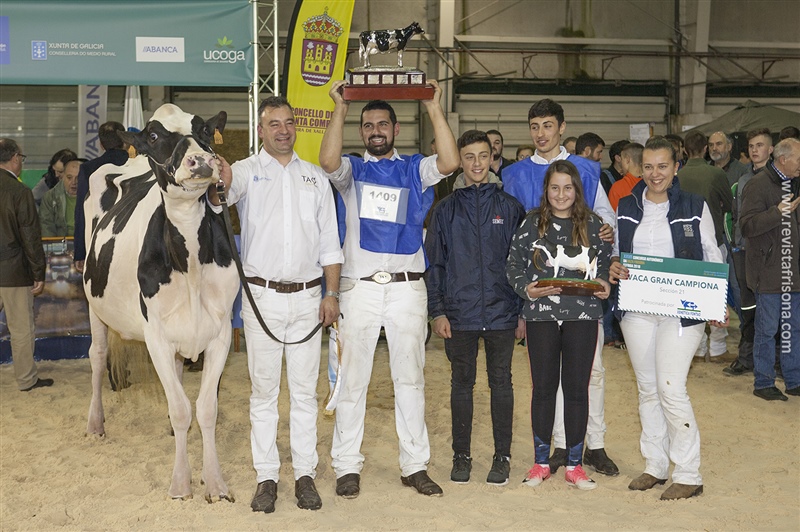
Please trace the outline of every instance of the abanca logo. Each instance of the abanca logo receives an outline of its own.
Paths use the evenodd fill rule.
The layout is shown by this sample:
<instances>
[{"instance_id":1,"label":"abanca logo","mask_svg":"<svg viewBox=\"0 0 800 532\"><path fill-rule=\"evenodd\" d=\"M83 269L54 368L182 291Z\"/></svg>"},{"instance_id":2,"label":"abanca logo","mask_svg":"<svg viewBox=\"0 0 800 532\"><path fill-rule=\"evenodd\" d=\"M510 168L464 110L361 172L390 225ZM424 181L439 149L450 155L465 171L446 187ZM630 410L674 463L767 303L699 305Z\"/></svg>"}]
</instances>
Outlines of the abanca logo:
<instances>
[{"instance_id":1,"label":"abanca logo","mask_svg":"<svg viewBox=\"0 0 800 532\"><path fill-rule=\"evenodd\" d=\"M142 37L138 36L135 38L136 44L136 62L184 62L184 39L172 37Z\"/></svg>"}]
</instances>

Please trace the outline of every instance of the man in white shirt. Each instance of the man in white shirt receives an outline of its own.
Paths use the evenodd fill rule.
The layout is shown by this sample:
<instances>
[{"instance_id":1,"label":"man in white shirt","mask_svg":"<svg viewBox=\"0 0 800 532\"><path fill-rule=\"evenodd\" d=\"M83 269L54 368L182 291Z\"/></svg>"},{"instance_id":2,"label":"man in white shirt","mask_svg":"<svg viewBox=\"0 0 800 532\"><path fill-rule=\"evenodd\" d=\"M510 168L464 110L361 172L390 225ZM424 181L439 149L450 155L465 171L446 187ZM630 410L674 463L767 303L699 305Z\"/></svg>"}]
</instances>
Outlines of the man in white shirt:
<instances>
[{"instance_id":1,"label":"man in white shirt","mask_svg":"<svg viewBox=\"0 0 800 532\"><path fill-rule=\"evenodd\" d=\"M459 153L439 101L441 90L434 81L435 92L432 99L422 101L432 121L438 154L427 157L420 154L401 157L394 148L394 139L401 127L391 106L382 100L369 102L362 111L359 132L366 148L365 157L341 156L343 128L349 105L339 94L344 82L334 82L329 94L336 105L321 145L320 164L341 195L339 214L346 222L344 249L346 259L342 272L340 333L346 378L337 406L332 448L332 464L337 476L336 494L346 498L356 498L360 491L360 474L365 459L360 450L363 438L366 397L372 370L374 351L381 327L385 328L389 349L389 364L394 385L396 430L399 436L401 481L424 495L439 496L443 490L427 475L430 447L425 420L424 365L427 313L427 290L422 276L426 266L422 243L424 218L433 201L433 185L459 167Z\"/></svg>"},{"instance_id":2,"label":"man in white shirt","mask_svg":"<svg viewBox=\"0 0 800 532\"><path fill-rule=\"evenodd\" d=\"M317 385L321 352L321 329L306 342L293 344L307 335L321 322L327 327L339 316L338 296L339 278L343 256L339 243L333 196L329 183L319 167L298 158L293 149L296 138L293 110L284 97L269 97L259 107L258 134L264 144L260 152L229 167L223 161L221 176L228 190L229 203L237 205L241 226L243 269L260 313L272 334L287 344L272 340L262 329L247 298L243 300L242 315L247 343L248 365L252 387L250 406L252 454L258 485L251 504L253 511L274 512L280 461L276 444L282 356L286 356L286 369L290 398L290 443L295 480L295 494L300 508L315 510L323 505L314 484L317 462ZM209 196L211 203L218 204L216 194L213 190ZM323 273L327 291L323 298L321 291Z\"/></svg>"},{"instance_id":3,"label":"man in white shirt","mask_svg":"<svg viewBox=\"0 0 800 532\"><path fill-rule=\"evenodd\" d=\"M518 199L526 210L538 207L543 193L544 175L551 162L568 159L579 169L584 190L584 198L591 209L602 218L604 223L599 234L603 240L613 241L613 234L616 223L616 215L599 180L601 169L599 162L568 153L561 145L561 139L566 127L562 105L550 99L543 99L534 103L529 110L528 118L531 137L536 147L534 155L509 167L503 175L504 191ZM589 417L587 425L586 448L583 463L600 473L611 476L619 475L619 469L606 453L604 446L604 437L606 426L604 420L604 368L602 364L602 353L604 338L603 324L599 322L599 331L589 386ZM554 451L550 461L551 472L555 473L559 467L567 464L566 438L563 421L563 394L559 386L553 432Z\"/></svg>"}]
</instances>

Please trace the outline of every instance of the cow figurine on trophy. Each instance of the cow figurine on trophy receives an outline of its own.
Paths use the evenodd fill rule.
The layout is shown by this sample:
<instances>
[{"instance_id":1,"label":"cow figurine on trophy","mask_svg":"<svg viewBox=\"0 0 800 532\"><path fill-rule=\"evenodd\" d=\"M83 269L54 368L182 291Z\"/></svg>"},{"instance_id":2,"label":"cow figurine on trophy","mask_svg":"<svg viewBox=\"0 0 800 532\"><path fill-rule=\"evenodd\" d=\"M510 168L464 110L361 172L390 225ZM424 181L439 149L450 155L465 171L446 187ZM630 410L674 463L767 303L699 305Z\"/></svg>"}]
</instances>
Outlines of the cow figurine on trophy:
<instances>
[{"instance_id":1,"label":"cow figurine on trophy","mask_svg":"<svg viewBox=\"0 0 800 532\"><path fill-rule=\"evenodd\" d=\"M413 36L425 33L416 21L404 28L391 30L374 30L361 32L359 39L359 57L363 66L348 70L346 76L347 84L343 89L344 100L371 100L375 99L392 100L419 100L432 98L434 94L434 87L426 83L426 74L418 69L403 68L403 52L408 42ZM397 52L397 66L370 66L370 55L385 54Z\"/></svg>"},{"instance_id":2,"label":"cow figurine on trophy","mask_svg":"<svg viewBox=\"0 0 800 532\"><path fill-rule=\"evenodd\" d=\"M533 243L533 249L541 251L547 258L547 264L553 268L553 278L539 279L538 286L555 286L561 289L561 295L575 295L588 296L604 290L603 286L593 279L597 276L597 250L590 247L555 244L544 238L540 238ZM558 277L559 271L562 267L566 270L584 272L583 279L567 277Z\"/></svg>"}]
</instances>

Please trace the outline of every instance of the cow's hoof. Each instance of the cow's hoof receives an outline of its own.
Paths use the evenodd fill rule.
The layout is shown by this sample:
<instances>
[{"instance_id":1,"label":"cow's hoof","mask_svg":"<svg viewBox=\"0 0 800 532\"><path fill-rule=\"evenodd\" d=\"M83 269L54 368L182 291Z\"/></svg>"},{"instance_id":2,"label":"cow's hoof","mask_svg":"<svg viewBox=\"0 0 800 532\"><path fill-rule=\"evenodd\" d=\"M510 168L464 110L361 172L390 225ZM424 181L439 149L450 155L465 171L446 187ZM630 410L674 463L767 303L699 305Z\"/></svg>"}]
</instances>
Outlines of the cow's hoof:
<instances>
[{"instance_id":1,"label":"cow's hoof","mask_svg":"<svg viewBox=\"0 0 800 532\"><path fill-rule=\"evenodd\" d=\"M194 494L191 493L184 495L170 495L171 499L174 500L188 501L193 499L193 495Z\"/></svg>"},{"instance_id":2,"label":"cow's hoof","mask_svg":"<svg viewBox=\"0 0 800 532\"><path fill-rule=\"evenodd\" d=\"M189 359L186 361L189 362L185 364L189 372L200 372L203 370L204 362L204 353L201 353L198 357L197 361L193 362Z\"/></svg>"},{"instance_id":3,"label":"cow's hoof","mask_svg":"<svg viewBox=\"0 0 800 532\"><path fill-rule=\"evenodd\" d=\"M208 493L205 497L207 503L212 504L224 500L234 504L236 498L231 494L224 494L216 496L212 496Z\"/></svg>"}]
</instances>

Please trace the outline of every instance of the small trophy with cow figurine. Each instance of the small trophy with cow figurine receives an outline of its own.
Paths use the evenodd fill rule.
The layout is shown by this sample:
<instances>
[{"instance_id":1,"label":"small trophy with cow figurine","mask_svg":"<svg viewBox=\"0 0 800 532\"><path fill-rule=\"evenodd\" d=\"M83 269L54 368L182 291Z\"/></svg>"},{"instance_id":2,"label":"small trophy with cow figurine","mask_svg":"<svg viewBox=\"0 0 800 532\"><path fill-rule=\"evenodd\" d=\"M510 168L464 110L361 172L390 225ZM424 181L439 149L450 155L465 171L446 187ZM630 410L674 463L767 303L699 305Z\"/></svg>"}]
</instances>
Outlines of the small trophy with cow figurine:
<instances>
[{"instance_id":1,"label":"small trophy with cow figurine","mask_svg":"<svg viewBox=\"0 0 800 532\"><path fill-rule=\"evenodd\" d=\"M553 267L553 278L537 279L539 287L553 286L561 288L561 295L590 296L598 292L602 292L605 288L598 282L594 280L597 274L597 250L590 247L555 244L543 237L533 243L533 249L541 251L547 259L547 264ZM561 268L567 270L584 272L584 279L561 277L557 277Z\"/></svg>"},{"instance_id":2,"label":"small trophy with cow figurine","mask_svg":"<svg viewBox=\"0 0 800 532\"><path fill-rule=\"evenodd\" d=\"M416 21L404 28L391 30L374 30L361 32L359 39L359 56L362 66L347 71L346 76L347 85L344 86L342 95L345 100L420 100L433 98L435 88L426 82L426 74L420 70L403 67L403 52L408 42L413 36L425 32ZM370 55L397 52L397 66L370 66Z\"/></svg>"}]
</instances>

